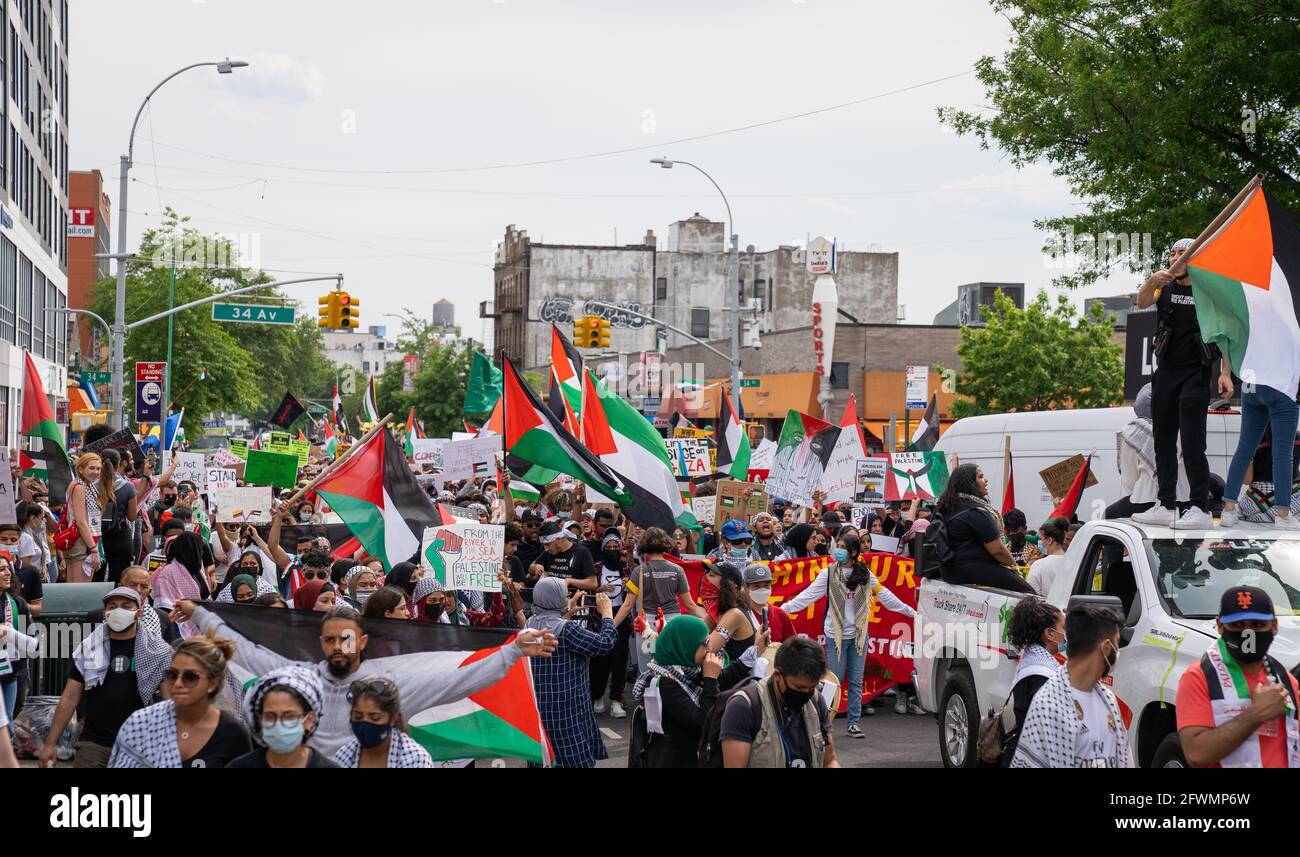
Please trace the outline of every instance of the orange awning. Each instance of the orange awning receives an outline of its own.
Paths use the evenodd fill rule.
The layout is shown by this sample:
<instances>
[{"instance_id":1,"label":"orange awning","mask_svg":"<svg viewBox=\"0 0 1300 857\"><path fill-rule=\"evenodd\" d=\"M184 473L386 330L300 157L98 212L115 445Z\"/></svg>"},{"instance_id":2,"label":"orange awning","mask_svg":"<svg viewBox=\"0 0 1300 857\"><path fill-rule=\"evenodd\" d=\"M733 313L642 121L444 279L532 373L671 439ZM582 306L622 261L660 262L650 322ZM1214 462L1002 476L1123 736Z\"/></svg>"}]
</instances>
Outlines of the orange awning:
<instances>
[{"instance_id":1,"label":"orange awning","mask_svg":"<svg viewBox=\"0 0 1300 857\"><path fill-rule=\"evenodd\" d=\"M784 419L790 409L811 414L819 412L816 400L817 390L817 376L810 372L748 376L746 380L758 380L758 386L743 387L742 392L742 406L746 420L765 419ZM720 379L710 379L702 392L696 396L699 406L694 411L688 410L684 413L690 418L716 419L719 413L722 384Z\"/></svg>"},{"instance_id":2,"label":"orange awning","mask_svg":"<svg viewBox=\"0 0 1300 857\"><path fill-rule=\"evenodd\" d=\"M81 411L91 411L96 410L83 389L77 387L68 386L69 413L75 413Z\"/></svg>"}]
</instances>

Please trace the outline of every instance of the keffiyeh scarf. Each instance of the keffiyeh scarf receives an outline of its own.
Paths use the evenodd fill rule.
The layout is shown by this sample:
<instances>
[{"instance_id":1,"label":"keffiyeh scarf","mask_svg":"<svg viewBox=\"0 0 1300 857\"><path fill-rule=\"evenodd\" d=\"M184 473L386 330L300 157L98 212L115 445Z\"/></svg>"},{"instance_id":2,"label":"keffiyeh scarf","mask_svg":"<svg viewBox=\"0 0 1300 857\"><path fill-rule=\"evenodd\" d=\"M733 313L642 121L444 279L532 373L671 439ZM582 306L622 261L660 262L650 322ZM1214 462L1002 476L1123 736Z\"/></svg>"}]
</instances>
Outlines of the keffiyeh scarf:
<instances>
[{"instance_id":1,"label":"keffiyeh scarf","mask_svg":"<svg viewBox=\"0 0 1300 857\"><path fill-rule=\"evenodd\" d=\"M119 730L108 765L109 768L180 768L182 763L177 740L175 704L169 699L136 711L130 715Z\"/></svg>"},{"instance_id":2,"label":"keffiyeh scarf","mask_svg":"<svg viewBox=\"0 0 1300 857\"><path fill-rule=\"evenodd\" d=\"M431 757L427 751L403 731L394 729L390 734L387 767L391 769L402 768L430 768L434 767ZM333 760L340 768L358 768L361 750L358 741L352 737L336 753Z\"/></svg>"},{"instance_id":3,"label":"keffiyeh scarf","mask_svg":"<svg viewBox=\"0 0 1300 857\"><path fill-rule=\"evenodd\" d=\"M843 638L842 627L848 590L842 566L832 563L822 573L830 575L827 581L827 596L829 613L837 656L841 650ZM869 572L868 581L859 586L855 592L855 597L860 598L865 595L866 599L858 603L855 616L854 633L854 643L856 651L860 654L864 653L868 631L868 623L870 616L870 599L878 584L877 578Z\"/></svg>"},{"instance_id":4,"label":"keffiyeh scarf","mask_svg":"<svg viewBox=\"0 0 1300 857\"><path fill-rule=\"evenodd\" d=\"M149 705L162 680L162 673L171 662L172 649L161 637L161 625L153 608L146 606L141 610L136 625L137 631L134 639L133 658L138 690L142 704ZM74 663L83 676L85 690L91 690L103 683L110 665L110 640L108 627L101 622L76 649L73 656Z\"/></svg>"},{"instance_id":5,"label":"keffiyeh scarf","mask_svg":"<svg viewBox=\"0 0 1300 857\"><path fill-rule=\"evenodd\" d=\"M318 673L312 668L299 664L290 664L273 669L260 678L245 694L243 708L244 717L256 743L262 747L266 745L260 734L260 719L262 704L267 694L273 690L282 689L292 690L306 701L309 713L316 713L319 719L323 701L323 687Z\"/></svg>"},{"instance_id":6,"label":"keffiyeh scarf","mask_svg":"<svg viewBox=\"0 0 1300 857\"><path fill-rule=\"evenodd\" d=\"M269 593L275 593L278 591L260 577L254 579L256 591L255 597ZM222 603L234 603L235 600L232 591L233 586L223 586L218 593L214 601Z\"/></svg>"},{"instance_id":7,"label":"keffiyeh scarf","mask_svg":"<svg viewBox=\"0 0 1300 857\"><path fill-rule=\"evenodd\" d=\"M1069 681L1068 667L1063 664L1035 695L1020 734L1016 752L1011 764L1011 768L1074 768L1077 737L1080 721ZM1118 729L1116 737L1116 756L1110 760L1112 767L1131 767L1126 729L1113 692L1106 685L1098 684L1098 688Z\"/></svg>"},{"instance_id":8,"label":"keffiyeh scarf","mask_svg":"<svg viewBox=\"0 0 1300 857\"><path fill-rule=\"evenodd\" d=\"M648 662L646 672L639 675L633 690L633 699L640 700L644 698L645 691L652 679L656 677L667 679L677 683L688 696L694 705L699 706L702 689L702 671L699 667L685 668L677 665L666 667L661 665L652 659Z\"/></svg>"}]
</instances>

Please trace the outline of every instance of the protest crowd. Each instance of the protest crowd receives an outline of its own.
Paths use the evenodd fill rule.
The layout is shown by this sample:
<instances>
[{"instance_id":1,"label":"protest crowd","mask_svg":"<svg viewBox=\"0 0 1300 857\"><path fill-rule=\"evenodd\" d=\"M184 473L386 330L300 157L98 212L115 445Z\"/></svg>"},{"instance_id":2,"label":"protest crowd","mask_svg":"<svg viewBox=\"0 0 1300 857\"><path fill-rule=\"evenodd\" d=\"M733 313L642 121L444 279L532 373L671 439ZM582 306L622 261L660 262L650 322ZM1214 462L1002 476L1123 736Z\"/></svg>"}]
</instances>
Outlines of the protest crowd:
<instances>
[{"instance_id":1,"label":"protest crowd","mask_svg":"<svg viewBox=\"0 0 1300 857\"><path fill-rule=\"evenodd\" d=\"M1132 767L1124 714L1107 680L1120 657L1122 616L1092 604L1061 609L1047 601L1075 532L1088 460L1049 518L1032 522L1005 496L996 506L984 470L934 451L937 422L911 440L926 475L889 460L848 478L811 466L801 448L854 440L853 429L790 412L801 430L762 466L729 400L715 432L698 431L678 414L667 439L596 380L556 328L554 353L567 355L545 403L504 359L487 422L446 440L427 439L413 411L403 427L373 413L349 422L340 405L318 422L288 393L278 429L203 454L178 443L171 423L150 434L93 426L66 452L51 442L9 453L14 490L12 521L0 523L0 766L18 766L18 756L81 767L465 767L497 757L525 758L531 766L590 767L608 756L596 715L627 722L629 767L839 767L835 740L869 740L867 721L887 691L897 713L923 715L907 668L882 662L876 643L905 638L917 613L916 575L1017 593L1008 639L1019 657L1005 709L1013 725L980 736L982 760L999 767ZM1202 335L1187 274L1162 269L1143 285L1138 303L1159 308L1158 369L1118 441L1125 497L1111 499L1106 516L1194 531L1258 519L1293 530L1297 378L1272 376L1242 391L1240 443L1217 490L1204 453L1212 383L1228 398L1235 384L1226 351ZM1265 589L1244 582L1221 593L1217 643L1177 681L1178 733L1189 765L1300 766L1300 686L1268 653L1281 614ZM31 681L45 590L68 584L102 584L58 696L31 697ZM40 424L43 391L30 375L24 427ZM704 479L682 471L674 455L709 454ZM1180 240L1170 254L1170 269L1192 243Z\"/></svg>"}]
</instances>

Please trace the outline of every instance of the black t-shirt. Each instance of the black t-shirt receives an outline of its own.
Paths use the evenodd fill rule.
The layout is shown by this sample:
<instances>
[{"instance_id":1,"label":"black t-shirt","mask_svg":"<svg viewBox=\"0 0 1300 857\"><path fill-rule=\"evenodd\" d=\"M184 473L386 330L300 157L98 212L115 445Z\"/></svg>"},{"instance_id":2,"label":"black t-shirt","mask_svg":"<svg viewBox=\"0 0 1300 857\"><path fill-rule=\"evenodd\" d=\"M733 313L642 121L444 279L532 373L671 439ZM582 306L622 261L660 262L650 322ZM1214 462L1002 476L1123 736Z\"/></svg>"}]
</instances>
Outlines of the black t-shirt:
<instances>
[{"instance_id":1,"label":"black t-shirt","mask_svg":"<svg viewBox=\"0 0 1300 857\"><path fill-rule=\"evenodd\" d=\"M31 565L17 568L17 574L23 599L29 603L43 599L43 587L40 570Z\"/></svg>"},{"instance_id":2,"label":"black t-shirt","mask_svg":"<svg viewBox=\"0 0 1300 857\"><path fill-rule=\"evenodd\" d=\"M266 751L262 749L255 750L238 757L225 766L228 768L269 768L266 758ZM338 768L339 766L319 753L315 748L309 748L310 756L306 768Z\"/></svg>"},{"instance_id":3,"label":"black t-shirt","mask_svg":"<svg viewBox=\"0 0 1300 857\"><path fill-rule=\"evenodd\" d=\"M538 562L544 551L543 547L539 541L535 543L531 543L525 538L520 540L515 555L525 570L533 563Z\"/></svg>"},{"instance_id":4,"label":"black t-shirt","mask_svg":"<svg viewBox=\"0 0 1300 857\"><path fill-rule=\"evenodd\" d=\"M131 639L110 640L110 653L108 670L101 684L85 692L85 717L81 738L86 742L108 747L113 745L120 727L133 712L143 707L138 687L133 656L135 640ZM74 663L69 674L70 678L83 683L85 678Z\"/></svg>"},{"instance_id":5,"label":"black t-shirt","mask_svg":"<svg viewBox=\"0 0 1300 857\"><path fill-rule=\"evenodd\" d=\"M569 579L580 580L595 577L595 567L590 553L584 548L579 545L572 545L568 551L556 555L545 554L538 560L549 576Z\"/></svg>"},{"instance_id":6,"label":"black t-shirt","mask_svg":"<svg viewBox=\"0 0 1300 857\"><path fill-rule=\"evenodd\" d=\"M595 539L585 539L579 543L591 556L594 563L600 563L602 559L602 541L599 537Z\"/></svg>"},{"instance_id":7,"label":"black t-shirt","mask_svg":"<svg viewBox=\"0 0 1300 857\"><path fill-rule=\"evenodd\" d=\"M1203 364L1203 355L1200 330L1195 307L1195 302L1190 282L1182 284L1174 282L1162 288L1158 302L1158 311L1166 315L1171 323L1169 342L1164 353L1159 359L1159 365L1179 366L1183 367Z\"/></svg>"},{"instance_id":8,"label":"black t-shirt","mask_svg":"<svg viewBox=\"0 0 1300 857\"><path fill-rule=\"evenodd\" d=\"M777 733L771 739L782 743L787 752L787 767L811 767L813 751L801 711L789 709L778 703L776 708L780 723L772 725ZM751 744L762 726L763 710L761 706L752 706L746 692L737 692L728 699L720 726L720 740L737 740ZM818 694L813 697L823 733L830 733L830 715L823 698ZM774 689L769 685L766 691L775 698Z\"/></svg>"},{"instance_id":9,"label":"black t-shirt","mask_svg":"<svg viewBox=\"0 0 1300 857\"><path fill-rule=\"evenodd\" d=\"M752 548L753 553L761 560L768 561L774 561L785 550L779 540L773 538L770 542L765 545L761 540L755 539Z\"/></svg>"},{"instance_id":10,"label":"black t-shirt","mask_svg":"<svg viewBox=\"0 0 1300 857\"><path fill-rule=\"evenodd\" d=\"M240 718L222 709L218 725L204 746L192 757L182 762L182 768L225 768L234 760L252 752L253 748L249 732Z\"/></svg>"},{"instance_id":11,"label":"black t-shirt","mask_svg":"<svg viewBox=\"0 0 1300 857\"><path fill-rule=\"evenodd\" d=\"M989 554L984 545L990 542L1000 540L1001 534L997 525L989 514L973 503L968 501L962 504L961 510L944 521L949 543L953 551L956 564L979 563L991 563L996 564L996 560Z\"/></svg>"}]
</instances>

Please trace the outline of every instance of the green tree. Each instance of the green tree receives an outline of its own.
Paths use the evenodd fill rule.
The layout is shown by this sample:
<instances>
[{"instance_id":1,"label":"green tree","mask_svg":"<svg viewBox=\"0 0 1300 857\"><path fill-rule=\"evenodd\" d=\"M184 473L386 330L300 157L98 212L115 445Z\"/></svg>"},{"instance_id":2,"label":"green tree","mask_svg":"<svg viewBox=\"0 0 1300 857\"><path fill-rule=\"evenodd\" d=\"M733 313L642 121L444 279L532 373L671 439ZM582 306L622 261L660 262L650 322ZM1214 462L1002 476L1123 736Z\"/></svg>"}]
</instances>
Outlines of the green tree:
<instances>
[{"instance_id":1,"label":"green tree","mask_svg":"<svg viewBox=\"0 0 1300 857\"><path fill-rule=\"evenodd\" d=\"M1111 340L1113 324L1099 303L1093 305L1089 314L1081 317L1067 297L1059 295L1053 308L1046 292L1042 291L1022 310L1000 291L991 307L984 308L985 327L963 327L957 351L964 367L956 376L958 398L954 402L954 415L959 418L981 414L1075 408L1111 407L1122 402L1124 372L1121 346ZM940 375L950 374L939 366Z\"/></svg>"},{"instance_id":2,"label":"green tree","mask_svg":"<svg viewBox=\"0 0 1300 857\"><path fill-rule=\"evenodd\" d=\"M983 148L1000 147L1015 166L1047 162L1087 204L1083 210L1034 222L1054 236L1088 236L1107 244L1114 235L1149 234L1156 257L1174 238L1197 235L1256 172L1271 191L1294 211L1300 203L1300 95L1295 72L1300 65L1300 4L1295 0L1220 0L1211 3L1174 0L992 0L993 9L1008 19L1012 28L1011 47L1001 58L983 57L975 66L991 107L986 113L940 108L940 120L960 133L975 134ZM1059 286L1090 284L1118 264L1136 271L1147 269L1153 260L1116 240L1108 253L1088 254L1076 273L1057 278ZM1044 250L1054 255L1070 248L1052 237Z\"/></svg>"}]
</instances>

